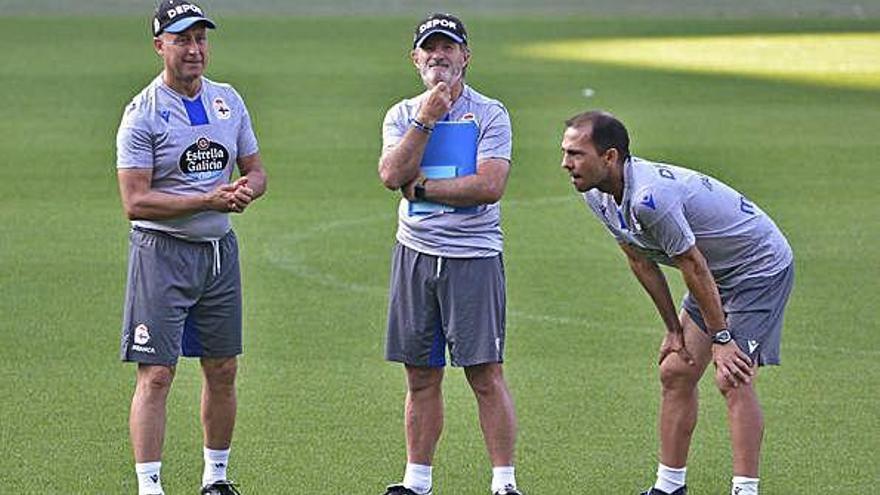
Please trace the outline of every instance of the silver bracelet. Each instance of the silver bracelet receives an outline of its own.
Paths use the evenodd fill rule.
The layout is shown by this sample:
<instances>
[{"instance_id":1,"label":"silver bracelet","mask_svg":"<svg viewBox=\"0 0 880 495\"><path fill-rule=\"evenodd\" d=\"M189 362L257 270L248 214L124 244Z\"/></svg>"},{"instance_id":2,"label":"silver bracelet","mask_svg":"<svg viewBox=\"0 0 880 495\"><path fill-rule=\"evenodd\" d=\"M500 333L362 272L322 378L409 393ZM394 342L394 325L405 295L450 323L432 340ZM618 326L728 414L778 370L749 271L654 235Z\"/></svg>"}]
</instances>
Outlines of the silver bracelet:
<instances>
[{"instance_id":1,"label":"silver bracelet","mask_svg":"<svg viewBox=\"0 0 880 495\"><path fill-rule=\"evenodd\" d=\"M412 119L412 126L420 131L424 132L426 134L431 134L434 128L425 124L424 124L416 119Z\"/></svg>"}]
</instances>

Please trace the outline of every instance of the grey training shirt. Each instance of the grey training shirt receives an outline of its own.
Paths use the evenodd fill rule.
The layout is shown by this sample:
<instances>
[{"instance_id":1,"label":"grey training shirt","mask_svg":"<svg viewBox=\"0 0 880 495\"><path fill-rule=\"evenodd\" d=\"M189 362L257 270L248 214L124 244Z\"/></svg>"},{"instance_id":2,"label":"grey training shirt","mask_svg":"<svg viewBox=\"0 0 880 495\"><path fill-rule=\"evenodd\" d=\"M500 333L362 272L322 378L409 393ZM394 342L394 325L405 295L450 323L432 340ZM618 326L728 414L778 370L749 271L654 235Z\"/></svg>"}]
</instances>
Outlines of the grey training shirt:
<instances>
[{"instance_id":1,"label":"grey training shirt","mask_svg":"<svg viewBox=\"0 0 880 495\"><path fill-rule=\"evenodd\" d=\"M612 195L593 189L583 194L587 205L605 225L618 242L627 244L656 262L674 266L671 258L682 253L695 244L705 258L719 288L728 289L749 278L771 276L786 268L793 260L792 252L786 239L769 216L740 193L716 179L689 169L633 157L624 164L624 189L621 206L617 204Z\"/></svg>"},{"instance_id":2,"label":"grey training shirt","mask_svg":"<svg viewBox=\"0 0 880 495\"><path fill-rule=\"evenodd\" d=\"M420 252L436 256L463 258L496 256L503 251L503 235L500 223L500 205L496 203L478 206L465 212L438 212L426 215L410 215L408 200L401 199L398 210L399 223L396 238L401 244ZM498 101L485 97L465 84L462 93L454 103L445 120L474 120L479 127L477 162L490 158L511 159L512 136L509 116L504 106ZM397 144L404 136L418 112L422 99L429 93L425 92L415 98L402 100L388 111L383 122L383 149Z\"/></svg>"},{"instance_id":3,"label":"grey training shirt","mask_svg":"<svg viewBox=\"0 0 880 495\"><path fill-rule=\"evenodd\" d=\"M206 193L229 181L238 157L251 155L259 151L248 112L240 95L228 84L216 83L203 77L200 93L191 99L178 93L165 84L160 74L130 102L125 111L117 135L117 169L152 169L151 188L164 193L184 195ZM227 214L216 211L204 211L182 217L164 220L134 220L131 225L162 231L183 239L194 241L208 241L220 239L232 228Z\"/></svg>"}]
</instances>

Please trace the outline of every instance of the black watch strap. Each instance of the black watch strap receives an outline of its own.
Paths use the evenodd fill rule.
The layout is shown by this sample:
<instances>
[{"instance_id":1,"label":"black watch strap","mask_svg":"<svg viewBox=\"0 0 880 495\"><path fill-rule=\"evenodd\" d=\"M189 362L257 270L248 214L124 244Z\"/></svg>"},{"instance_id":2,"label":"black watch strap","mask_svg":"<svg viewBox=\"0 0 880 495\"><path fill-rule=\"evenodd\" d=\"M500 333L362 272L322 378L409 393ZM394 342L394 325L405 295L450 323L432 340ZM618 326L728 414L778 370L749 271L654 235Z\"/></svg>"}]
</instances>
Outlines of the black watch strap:
<instances>
[{"instance_id":1,"label":"black watch strap","mask_svg":"<svg viewBox=\"0 0 880 495\"><path fill-rule=\"evenodd\" d=\"M419 200L424 200L426 192L425 189L425 185L428 179L427 178L423 178L417 182L414 187L414 197Z\"/></svg>"}]
</instances>

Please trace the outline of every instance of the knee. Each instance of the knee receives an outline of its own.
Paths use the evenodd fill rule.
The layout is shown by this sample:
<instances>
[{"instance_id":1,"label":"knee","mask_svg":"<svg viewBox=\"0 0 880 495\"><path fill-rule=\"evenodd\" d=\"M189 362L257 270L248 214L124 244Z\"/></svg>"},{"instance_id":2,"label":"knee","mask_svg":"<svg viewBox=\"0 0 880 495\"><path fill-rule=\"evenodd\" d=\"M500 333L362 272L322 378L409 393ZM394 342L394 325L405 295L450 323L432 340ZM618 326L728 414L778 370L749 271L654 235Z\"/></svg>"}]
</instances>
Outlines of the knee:
<instances>
[{"instance_id":1,"label":"knee","mask_svg":"<svg viewBox=\"0 0 880 495\"><path fill-rule=\"evenodd\" d=\"M440 393L443 375L443 368L407 367L407 384L409 392L413 394L425 394Z\"/></svg>"},{"instance_id":2,"label":"knee","mask_svg":"<svg viewBox=\"0 0 880 495\"><path fill-rule=\"evenodd\" d=\"M741 393L751 386L750 385L740 384L736 387L722 374L716 370L715 377L714 377L716 386L721 394L728 402L735 401L740 393Z\"/></svg>"},{"instance_id":3,"label":"knee","mask_svg":"<svg viewBox=\"0 0 880 495\"><path fill-rule=\"evenodd\" d=\"M224 386L228 387L234 385L237 372L237 358L233 358L215 359L206 359L202 361L202 366L205 378L209 386L213 387Z\"/></svg>"},{"instance_id":4,"label":"knee","mask_svg":"<svg viewBox=\"0 0 880 495\"><path fill-rule=\"evenodd\" d=\"M695 387L699 380L700 374L696 367L688 364L667 359L660 365L660 378L661 384L664 390L678 390Z\"/></svg>"},{"instance_id":5,"label":"knee","mask_svg":"<svg viewBox=\"0 0 880 495\"><path fill-rule=\"evenodd\" d=\"M154 365L141 365L138 369L137 384L138 389L145 393L151 394L156 393L167 393L171 386L174 378L174 368L166 366Z\"/></svg>"},{"instance_id":6,"label":"knee","mask_svg":"<svg viewBox=\"0 0 880 495\"><path fill-rule=\"evenodd\" d=\"M496 363L479 365L466 368L465 372L469 383L472 389L477 396L485 396L495 393L499 388L504 386L504 379L501 365Z\"/></svg>"}]
</instances>

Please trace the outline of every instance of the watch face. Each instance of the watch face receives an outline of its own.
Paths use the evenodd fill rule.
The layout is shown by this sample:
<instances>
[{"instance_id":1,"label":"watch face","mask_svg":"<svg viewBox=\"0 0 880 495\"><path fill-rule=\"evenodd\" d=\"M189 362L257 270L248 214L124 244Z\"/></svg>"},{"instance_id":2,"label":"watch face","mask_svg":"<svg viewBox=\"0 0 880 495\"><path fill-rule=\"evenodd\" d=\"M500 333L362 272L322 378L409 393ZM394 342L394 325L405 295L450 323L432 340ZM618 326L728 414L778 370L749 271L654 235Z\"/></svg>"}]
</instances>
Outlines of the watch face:
<instances>
[{"instance_id":1,"label":"watch face","mask_svg":"<svg viewBox=\"0 0 880 495\"><path fill-rule=\"evenodd\" d=\"M714 334L712 338L713 343L720 344L726 344L732 340L732 336L728 330L723 330Z\"/></svg>"}]
</instances>

